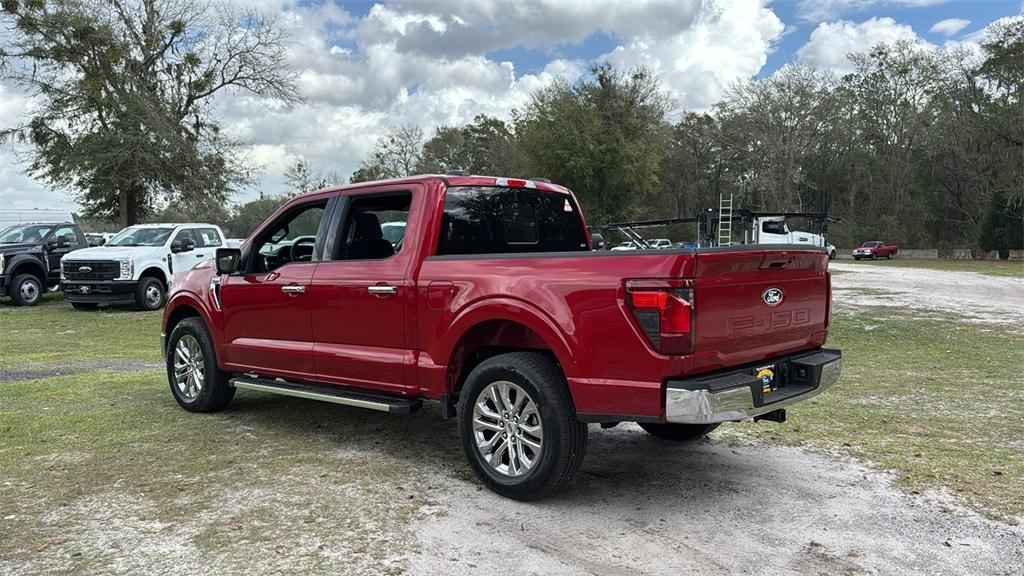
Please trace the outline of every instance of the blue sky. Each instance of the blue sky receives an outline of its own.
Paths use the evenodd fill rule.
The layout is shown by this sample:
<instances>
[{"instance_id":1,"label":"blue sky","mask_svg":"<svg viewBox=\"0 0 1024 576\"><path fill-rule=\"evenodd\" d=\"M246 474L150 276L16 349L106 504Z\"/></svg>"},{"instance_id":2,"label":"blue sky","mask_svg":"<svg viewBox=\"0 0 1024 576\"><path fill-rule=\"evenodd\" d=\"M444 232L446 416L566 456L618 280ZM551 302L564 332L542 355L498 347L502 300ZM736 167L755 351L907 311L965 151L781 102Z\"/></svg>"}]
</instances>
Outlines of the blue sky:
<instances>
[{"instance_id":1,"label":"blue sky","mask_svg":"<svg viewBox=\"0 0 1024 576\"><path fill-rule=\"evenodd\" d=\"M508 119L514 109L524 107L533 91L557 79L574 81L586 76L591 65L606 62L623 69L644 65L656 73L679 110L708 110L734 81L767 76L788 63L797 62L843 73L850 70L846 53L869 50L874 43L908 39L935 51L951 45L976 46L988 25L997 19L1022 14L1022 0L628 0L394 0L386 2L345 2L338 0L230 0L274 15L290 37L292 61L305 102L287 107L245 94L225 94L216 110L227 133L244 143L243 150L259 181L234 195L235 202L284 191L282 173L300 158L326 170L349 176L391 126L413 123L421 126L428 137L438 126L466 123L480 113ZM0 208L77 207L69 191L55 190L25 174L22 146L0 145ZM35 102L21 87L0 81L0 128L14 125L26 119ZM0 47L11 41L0 26Z\"/></svg>"}]
</instances>

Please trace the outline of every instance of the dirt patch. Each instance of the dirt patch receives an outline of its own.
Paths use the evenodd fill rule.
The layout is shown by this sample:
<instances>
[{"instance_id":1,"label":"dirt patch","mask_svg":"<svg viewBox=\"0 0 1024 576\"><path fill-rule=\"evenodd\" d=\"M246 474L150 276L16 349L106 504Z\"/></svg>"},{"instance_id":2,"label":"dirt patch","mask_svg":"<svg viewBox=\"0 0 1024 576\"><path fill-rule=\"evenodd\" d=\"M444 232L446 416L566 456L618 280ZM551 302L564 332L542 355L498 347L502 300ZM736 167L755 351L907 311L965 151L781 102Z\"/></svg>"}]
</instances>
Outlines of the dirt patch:
<instances>
[{"instance_id":1,"label":"dirt patch","mask_svg":"<svg viewBox=\"0 0 1024 576\"><path fill-rule=\"evenodd\" d=\"M833 276L834 302L840 307L885 306L956 314L968 321L1017 327L1024 332L1024 279L1011 277L996 277L973 272L952 271L890 266L870 266L832 262L829 268L843 273Z\"/></svg>"},{"instance_id":2,"label":"dirt patch","mask_svg":"<svg viewBox=\"0 0 1024 576\"><path fill-rule=\"evenodd\" d=\"M946 497L905 495L892 487L889 477L854 464L787 448L729 447L711 440L683 446L652 439L631 424L611 430L591 433L592 443L577 482L566 494L538 503L520 503L496 497L473 483L459 482L442 502L450 513L418 524L422 552L409 556L409 571L414 574L731 574L857 574L1012 575L1024 562L1024 530L936 504Z\"/></svg>"},{"instance_id":3,"label":"dirt patch","mask_svg":"<svg viewBox=\"0 0 1024 576\"><path fill-rule=\"evenodd\" d=\"M59 368L36 369L30 364L23 365L19 370L12 370L0 365L0 383L21 381L72 375L95 370L103 370L119 372L133 372L163 368L163 363L128 360L77 360L66 362L67 366Z\"/></svg>"}]
</instances>

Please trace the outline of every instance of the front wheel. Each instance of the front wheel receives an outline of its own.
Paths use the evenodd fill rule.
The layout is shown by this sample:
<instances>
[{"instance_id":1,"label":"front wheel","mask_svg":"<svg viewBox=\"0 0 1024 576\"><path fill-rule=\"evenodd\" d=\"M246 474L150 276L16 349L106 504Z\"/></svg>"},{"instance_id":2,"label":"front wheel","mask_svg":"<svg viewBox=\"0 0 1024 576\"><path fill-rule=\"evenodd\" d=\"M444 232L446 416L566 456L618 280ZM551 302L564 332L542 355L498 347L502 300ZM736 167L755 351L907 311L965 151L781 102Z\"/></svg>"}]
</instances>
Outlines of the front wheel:
<instances>
[{"instance_id":1,"label":"front wheel","mask_svg":"<svg viewBox=\"0 0 1024 576\"><path fill-rule=\"evenodd\" d=\"M458 409L458 426L461 445L472 468L490 489L504 496L518 500L535 500L556 492L568 484L576 472L585 454L587 439L587 426L577 419L564 376L556 364L544 355L530 352L513 352L492 357L484 361L471 372L461 391Z\"/></svg>"},{"instance_id":2,"label":"front wheel","mask_svg":"<svg viewBox=\"0 0 1024 576\"><path fill-rule=\"evenodd\" d=\"M887 259L892 260L894 256L891 252L886 255Z\"/></svg>"},{"instance_id":3,"label":"front wheel","mask_svg":"<svg viewBox=\"0 0 1024 576\"><path fill-rule=\"evenodd\" d=\"M720 424L687 424L665 423L639 423L639 426L651 435L662 439L674 441L692 441L700 438L717 428Z\"/></svg>"},{"instance_id":4,"label":"front wheel","mask_svg":"<svg viewBox=\"0 0 1024 576\"><path fill-rule=\"evenodd\" d=\"M180 406L189 412L214 412L226 408L233 398L236 389L229 384L230 374L220 369L217 363L215 350L209 331L200 318L192 317L181 321L173 330L167 344L166 357L166 368L172 394Z\"/></svg>"},{"instance_id":5,"label":"front wheel","mask_svg":"<svg viewBox=\"0 0 1024 576\"><path fill-rule=\"evenodd\" d=\"M152 311L160 308L164 305L165 293L164 287L158 278L151 277L143 277L139 282L136 290L135 301L138 308L145 311Z\"/></svg>"},{"instance_id":6,"label":"front wheel","mask_svg":"<svg viewBox=\"0 0 1024 576\"><path fill-rule=\"evenodd\" d=\"M21 274L14 277L11 284L11 295L12 299L17 305L24 306L34 306L38 304L41 299L43 291L43 287L40 281L36 276L29 274Z\"/></svg>"}]
</instances>

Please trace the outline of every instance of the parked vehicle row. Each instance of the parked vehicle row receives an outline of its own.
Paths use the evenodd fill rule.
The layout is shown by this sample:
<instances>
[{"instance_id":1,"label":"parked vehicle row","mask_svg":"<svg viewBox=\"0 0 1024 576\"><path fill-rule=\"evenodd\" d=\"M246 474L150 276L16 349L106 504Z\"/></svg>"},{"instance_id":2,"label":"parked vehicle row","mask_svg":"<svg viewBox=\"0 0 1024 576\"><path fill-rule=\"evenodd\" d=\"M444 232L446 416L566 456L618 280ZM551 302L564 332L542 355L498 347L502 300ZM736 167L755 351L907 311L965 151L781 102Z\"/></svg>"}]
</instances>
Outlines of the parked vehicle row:
<instances>
[{"instance_id":1,"label":"parked vehicle row","mask_svg":"<svg viewBox=\"0 0 1024 576\"><path fill-rule=\"evenodd\" d=\"M173 273L190 268L200 261L213 258L215 248L240 245L225 240L220 227L209 224L148 224L129 227L114 235L99 246L89 247L89 239L78 224L71 222L42 222L9 226L0 232L0 296L10 296L16 304L29 306L37 304L47 289L62 289L67 300L77 309L95 309L100 303L117 302L133 302L142 310L156 310L164 305Z\"/></svg>"}]
</instances>

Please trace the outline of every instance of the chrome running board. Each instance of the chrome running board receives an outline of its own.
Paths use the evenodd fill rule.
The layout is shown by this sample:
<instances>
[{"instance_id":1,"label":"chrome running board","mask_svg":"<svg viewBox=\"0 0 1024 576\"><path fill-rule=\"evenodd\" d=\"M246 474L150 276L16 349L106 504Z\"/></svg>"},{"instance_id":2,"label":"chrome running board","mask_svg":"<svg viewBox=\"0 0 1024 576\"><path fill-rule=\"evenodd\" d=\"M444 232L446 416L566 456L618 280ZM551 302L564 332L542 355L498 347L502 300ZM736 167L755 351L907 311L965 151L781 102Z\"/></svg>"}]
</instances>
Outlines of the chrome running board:
<instances>
[{"instance_id":1,"label":"chrome running board","mask_svg":"<svg viewBox=\"0 0 1024 576\"><path fill-rule=\"evenodd\" d=\"M352 406L398 414L407 414L417 411L422 405L422 399L411 399L356 392L346 388L290 382L278 379L261 378L246 375L232 378L229 383L237 389L244 389Z\"/></svg>"}]
</instances>

